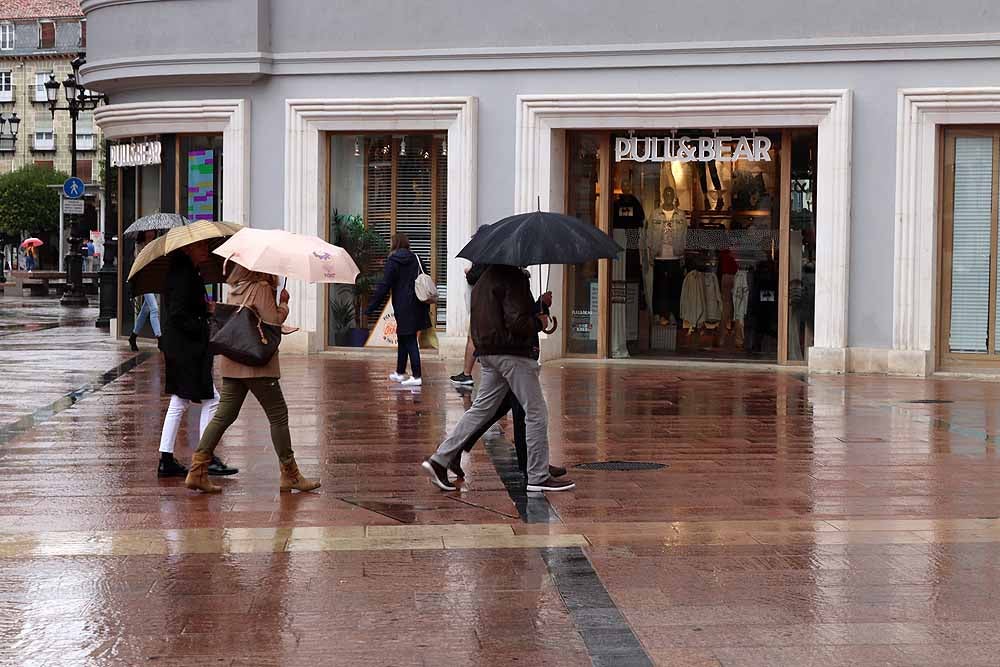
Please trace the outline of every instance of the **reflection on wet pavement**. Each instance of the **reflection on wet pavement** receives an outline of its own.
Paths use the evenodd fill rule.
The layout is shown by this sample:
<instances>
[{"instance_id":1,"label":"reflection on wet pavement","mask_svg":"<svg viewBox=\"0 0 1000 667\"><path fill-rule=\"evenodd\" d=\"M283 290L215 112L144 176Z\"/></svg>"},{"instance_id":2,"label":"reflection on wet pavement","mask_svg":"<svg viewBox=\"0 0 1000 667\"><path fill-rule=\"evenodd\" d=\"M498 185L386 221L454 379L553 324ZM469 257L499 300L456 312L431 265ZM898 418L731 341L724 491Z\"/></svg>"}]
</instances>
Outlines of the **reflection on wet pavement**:
<instances>
[{"instance_id":1,"label":"reflection on wet pavement","mask_svg":"<svg viewBox=\"0 0 1000 667\"><path fill-rule=\"evenodd\" d=\"M1 299L0 349L0 664L329 665L545 664L560 665L995 665L1000 654L1000 586L994 572L1000 560L1000 464L997 460L1000 384L952 379L916 380L869 377L808 377L795 372L557 363L542 372L550 409L553 460L566 465L611 460L660 462L666 469L634 472L571 470L578 491L531 499L518 487L510 448L501 441L475 451L467 482L452 495L433 490L417 467L463 411L463 398L447 384L449 365L429 362L421 392L390 391L391 358L282 357L296 456L305 471L323 478L321 494L281 494L264 412L252 401L224 439L220 454L242 470L218 496L201 497L155 475L156 446L164 408L161 360L149 345L137 356L93 327L93 311L64 315L54 301ZM178 456L190 458L194 420L183 431Z\"/></svg>"}]
</instances>

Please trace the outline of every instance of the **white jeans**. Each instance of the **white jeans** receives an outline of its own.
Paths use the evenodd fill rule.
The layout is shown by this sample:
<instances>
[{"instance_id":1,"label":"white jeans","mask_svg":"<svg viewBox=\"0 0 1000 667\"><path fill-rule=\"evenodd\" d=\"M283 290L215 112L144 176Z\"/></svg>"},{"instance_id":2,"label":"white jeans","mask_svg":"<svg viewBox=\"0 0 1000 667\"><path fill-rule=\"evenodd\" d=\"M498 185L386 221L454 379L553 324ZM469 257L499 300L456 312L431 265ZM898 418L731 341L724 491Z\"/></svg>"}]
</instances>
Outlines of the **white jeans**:
<instances>
[{"instance_id":1,"label":"white jeans","mask_svg":"<svg viewBox=\"0 0 1000 667\"><path fill-rule=\"evenodd\" d=\"M218 409L220 396L217 390L213 386L214 398L205 400L199 404L172 394L162 429L159 451L173 454L175 443L183 418L189 407L195 405L200 411L199 440Z\"/></svg>"}]
</instances>

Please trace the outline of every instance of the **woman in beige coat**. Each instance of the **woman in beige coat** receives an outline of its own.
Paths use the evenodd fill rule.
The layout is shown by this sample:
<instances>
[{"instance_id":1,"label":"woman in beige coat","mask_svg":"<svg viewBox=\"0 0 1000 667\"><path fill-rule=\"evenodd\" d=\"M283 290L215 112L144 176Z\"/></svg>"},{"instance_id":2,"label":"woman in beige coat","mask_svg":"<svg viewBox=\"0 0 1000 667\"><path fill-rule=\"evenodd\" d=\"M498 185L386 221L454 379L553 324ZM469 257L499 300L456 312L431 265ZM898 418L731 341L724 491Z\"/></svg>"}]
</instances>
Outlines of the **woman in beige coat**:
<instances>
[{"instance_id":1,"label":"woman in beige coat","mask_svg":"<svg viewBox=\"0 0 1000 667\"><path fill-rule=\"evenodd\" d=\"M320 486L319 481L311 481L301 475L294 458L288 424L288 412L279 381L280 375L279 356L277 351L267 365L257 367L244 365L223 356L218 357L218 370L223 379L220 402L216 414L205 430L193 459L186 481L186 487L213 494L222 490L208 479L208 467L214 455L214 450L226 429L236 420L248 392L252 393L264 409L270 423L271 439L281 467L280 491L312 491ZM264 322L281 325L287 318L289 293L282 289L279 304L274 303L278 279L273 275L250 271L235 263L227 278L230 288L227 304L252 306Z\"/></svg>"}]
</instances>

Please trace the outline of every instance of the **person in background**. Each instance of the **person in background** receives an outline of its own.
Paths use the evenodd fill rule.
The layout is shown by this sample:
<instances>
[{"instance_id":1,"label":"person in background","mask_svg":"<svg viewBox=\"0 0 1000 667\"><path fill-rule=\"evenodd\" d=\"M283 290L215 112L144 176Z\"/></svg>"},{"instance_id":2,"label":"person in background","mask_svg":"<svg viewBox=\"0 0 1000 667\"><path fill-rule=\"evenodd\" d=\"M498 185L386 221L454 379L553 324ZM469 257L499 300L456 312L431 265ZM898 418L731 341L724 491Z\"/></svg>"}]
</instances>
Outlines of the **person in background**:
<instances>
[{"instance_id":1,"label":"person in background","mask_svg":"<svg viewBox=\"0 0 1000 667\"><path fill-rule=\"evenodd\" d=\"M398 233L392 238L391 253L385 263L384 277L371 298L366 315L376 317L379 306L390 291L397 328L397 370L389 376L391 380L409 387L418 387L422 385L422 377L418 333L431 327L429 304L420 301L415 294L415 282L421 270L418 258L410 249L410 243L406 234ZM406 376L407 360L409 360L412 377Z\"/></svg>"},{"instance_id":2,"label":"person in background","mask_svg":"<svg viewBox=\"0 0 1000 667\"><path fill-rule=\"evenodd\" d=\"M141 295L142 302L141 307L136 317L132 332L129 338L130 349L136 353L139 349L136 342L138 335L148 320L158 343L162 334L160 322L159 306L155 294L148 293ZM146 245L156 237L156 233L152 231L145 231L136 244L135 252L136 257Z\"/></svg>"},{"instance_id":3,"label":"person in background","mask_svg":"<svg viewBox=\"0 0 1000 667\"><path fill-rule=\"evenodd\" d=\"M472 374L476 359L475 354L475 347L470 333L468 337L465 351L463 371L459 374L449 377L452 384L458 387L470 387L474 386L474 379ZM482 273L488 265L484 264L474 264L466 270L466 280L470 287L467 293L467 301L466 305L467 309L471 311L471 288L475 285Z\"/></svg>"},{"instance_id":4,"label":"person in background","mask_svg":"<svg viewBox=\"0 0 1000 667\"><path fill-rule=\"evenodd\" d=\"M209 465L214 459L214 451L225 431L237 418L248 393L252 393L264 410L270 423L271 441L280 463L280 491L311 491L321 487L321 482L307 479L300 472L294 457L288 423L288 409L279 383L280 373L279 356L277 351L265 366L247 366L223 356L219 358L219 372L223 379L221 398L217 412L203 433L185 483L188 488L208 493L216 493L222 490L208 479ZM251 271L234 263L226 281L231 287L226 301L232 305L252 307L264 322L281 325L288 316L289 293L282 288L278 304L274 301L278 280L274 275Z\"/></svg>"},{"instance_id":5,"label":"person in background","mask_svg":"<svg viewBox=\"0 0 1000 667\"><path fill-rule=\"evenodd\" d=\"M218 407L219 395L215 389L212 374L213 357L208 347L210 314L215 307L206 296L204 282L196 267L211 260L207 243L199 241L168 254L169 264L164 302L164 326L161 344L165 365L165 391L171 397L161 433L158 477L186 476L189 471L174 458L175 441L184 416L192 404L200 406L200 421L199 436L203 435ZM232 475L238 473L238 469L230 467L216 457L212 457L207 474L220 475Z\"/></svg>"},{"instance_id":6,"label":"person in background","mask_svg":"<svg viewBox=\"0 0 1000 667\"><path fill-rule=\"evenodd\" d=\"M435 486L447 491L456 490L448 478L448 471L470 438L493 418L510 390L525 409L527 492L565 491L576 487L571 481L554 477L549 470L549 447L547 429L547 408L539 379L539 366L534 349L537 345L537 334L549 325L549 316L544 313L537 313L527 274L521 268L492 264L483 273L472 292L471 315L471 332L482 370L480 389L471 408L464 414L455 428L434 453L421 464Z\"/></svg>"},{"instance_id":7,"label":"person in background","mask_svg":"<svg viewBox=\"0 0 1000 667\"><path fill-rule=\"evenodd\" d=\"M96 249L92 239L86 242L87 264L87 272L94 272L95 270L94 265Z\"/></svg>"}]
</instances>

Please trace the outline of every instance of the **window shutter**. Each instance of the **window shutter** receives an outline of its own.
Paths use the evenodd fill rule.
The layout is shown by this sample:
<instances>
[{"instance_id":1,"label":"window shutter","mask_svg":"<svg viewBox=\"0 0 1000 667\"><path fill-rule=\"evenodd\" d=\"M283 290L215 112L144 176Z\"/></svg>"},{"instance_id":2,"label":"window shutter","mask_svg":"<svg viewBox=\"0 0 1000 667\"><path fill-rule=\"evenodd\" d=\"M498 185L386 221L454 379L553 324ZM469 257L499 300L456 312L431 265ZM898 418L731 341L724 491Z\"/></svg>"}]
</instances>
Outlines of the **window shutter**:
<instances>
[{"instance_id":1,"label":"window shutter","mask_svg":"<svg viewBox=\"0 0 1000 667\"><path fill-rule=\"evenodd\" d=\"M425 271L431 271L431 217L432 201L431 182L430 137L422 136L407 136L406 141L406 154L398 156L397 177L396 232L405 234L409 238L411 250L419 256Z\"/></svg>"},{"instance_id":2,"label":"window shutter","mask_svg":"<svg viewBox=\"0 0 1000 667\"><path fill-rule=\"evenodd\" d=\"M77 123L77 135L90 135L94 134L94 111L80 111Z\"/></svg>"},{"instance_id":3,"label":"window shutter","mask_svg":"<svg viewBox=\"0 0 1000 667\"><path fill-rule=\"evenodd\" d=\"M34 165L41 168L50 169L54 169L54 161L48 160L35 160Z\"/></svg>"},{"instance_id":4,"label":"window shutter","mask_svg":"<svg viewBox=\"0 0 1000 667\"><path fill-rule=\"evenodd\" d=\"M952 352L986 353L989 323L991 224L993 188L993 137L956 137L955 144L953 247L951 301L951 321L949 347Z\"/></svg>"},{"instance_id":5,"label":"window shutter","mask_svg":"<svg viewBox=\"0 0 1000 667\"><path fill-rule=\"evenodd\" d=\"M77 160L77 176L86 183L92 182L92 160Z\"/></svg>"},{"instance_id":6,"label":"window shutter","mask_svg":"<svg viewBox=\"0 0 1000 667\"><path fill-rule=\"evenodd\" d=\"M434 276L438 289L437 320L436 324L441 327L446 325L448 263L449 263L447 231L447 164L448 160L447 155L441 155L445 139L442 135L434 142L432 149L436 158L436 190L434 194L436 202L434 223L436 227L436 271Z\"/></svg>"},{"instance_id":7,"label":"window shutter","mask_svg":"<svg viewBox=\"0 0 1000 667\"><path fill-rule=\"evenodd\" d=\"M36 111L35 116L35 133L53 133L53 119L51 113L47 111Z\"/></svg>"},{"instance_id":8,"label":"window shutter","mask_svg":"<svg viewBox=\"0 0 1000 667\"><path fill-rule=\"evenodd\" d=\"M51 49L55 47L55 24L50 21L44 21L39 24L39 48L44 49Z\"/></svg>"},{"instance_id":9,"label":"window shutter","mask_svg":"<svg viewBox=\"0 0 1000 667\"><path fill-rule=\"evenodd\" d=\"M376 232L383 239L387 248L391 243L392 191L393 187L392 172L392 144L391 137L370 137L365 139L366 163L365 194L365 207L364 220L366 227ZM384 256L373 263L372 270L382 272L384 265ZM379 304L379 308L384 307L384 302Z\"/></svg>"}]
</instances>

